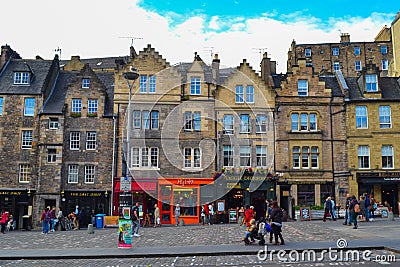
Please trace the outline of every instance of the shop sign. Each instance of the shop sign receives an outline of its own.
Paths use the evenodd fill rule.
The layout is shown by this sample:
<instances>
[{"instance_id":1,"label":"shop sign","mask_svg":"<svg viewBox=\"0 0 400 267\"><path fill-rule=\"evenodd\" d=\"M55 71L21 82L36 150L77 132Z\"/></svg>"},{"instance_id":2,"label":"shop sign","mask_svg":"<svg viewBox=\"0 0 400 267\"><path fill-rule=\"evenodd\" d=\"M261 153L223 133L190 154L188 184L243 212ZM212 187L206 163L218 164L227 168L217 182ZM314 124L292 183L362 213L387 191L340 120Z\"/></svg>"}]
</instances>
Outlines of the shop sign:
<instances>
[{"instance_id":1,"label":"shop sign","mask_svg":"<svg viewBox=\"0 0 400 267\"><path fill-rule=\"evenodd\" d=\"M187 179L182 178L178 179L178 180L176 184L182 186L188 185L192 185L194 184L194 180L192 179Z\"/></svg>"},{"instance_id":2,"label":"shop sign","mask_svg":"<svg viewBox=\"0 0 400 267\"><path fill-rule=\"evenodd\" d=\"M363 172L361 174L361 172L356 174L360 178L378 178L376 177L388 178L398 180L400 180L400 172Z\"/></svg>"},{"instance_id":3,"label":"shop sign","mask_svg":"<svg viewBox=\"0 0 400 267\"><path fill-rule=\"evenodd\" d=\"M22 191L0 191L0 195L14 196L18 196L22 195Z\"/></svg>"},{"instance_id":4,"label":"shop sign","mask_svg":"<svg viewBox=\"0 0 400 267\"><path fill-rule=\"evenodd\" d=\"M131 177L127 176L126 177L122 177L120 180L120 190L124 192L127 192L131 191L131 186L132 188L131 181Z\"/></svg>"},{"instance_id":5,"label":"shop sign","mask_svg":"<svg viewBox=\"0 0 400 267\"><path fill-rule=\"evenodd\" d=\"M102 193L100 192L69 192L69 196L72 197L101 197L102 195Z\"/></svg>"}]
</instances>

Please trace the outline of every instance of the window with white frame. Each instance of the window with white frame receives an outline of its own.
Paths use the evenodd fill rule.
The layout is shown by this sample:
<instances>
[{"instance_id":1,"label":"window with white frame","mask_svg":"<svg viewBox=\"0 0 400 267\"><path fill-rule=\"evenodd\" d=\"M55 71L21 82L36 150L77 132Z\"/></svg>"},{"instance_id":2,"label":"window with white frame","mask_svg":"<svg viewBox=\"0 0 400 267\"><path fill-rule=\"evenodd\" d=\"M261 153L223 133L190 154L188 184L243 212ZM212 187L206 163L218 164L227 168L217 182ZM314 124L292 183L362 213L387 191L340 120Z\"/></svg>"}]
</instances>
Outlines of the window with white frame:
<instances>
[{"instance_id":1,"label":"window with white frame","mask_svg":"<svg viewBox=\"0 0 400 267\"><path fill-rule=\"evenodd\" d=\"M150 112L148 111L142 111L142 128L145 129L149 129L150 127Z\"/></svg>"},{"instance_id":2,"label":"window with white frame","mask_svg":"<svg viewBox=\"0 0 400 267\"><path fill-rule=\"evenodd\" d=\"M235 90L235 102L238 103L244 103L244 93L243 86L241 85L236 85Z\"/></svg>"},{"instance_id":3,"label":"window with white frame","mask_svg":"<svg viewBox=\"0 0 400 267\"><path fill-rule=\"evenodd\" d=\"M0 115L3 115L3 111L4 99L3 97L0 97Z\"/></svg>"},{"instance_id":4,"label":"window with white frame","mask_svg":"<svg viewBox=\"0 0 400 267\"><path fill-rule=\"evenodd\" d=\"M295 169L299 169L300 167L300 157L301 153L300 152L300 148L299 146L295 146L294 148L293 146L292 153L292 160L293 168Z\"/></svg>"},{"instance_id":5,"label":"window with white frame","mask_svg":"<svg viewBox=\"0 0 400 267\"><path fill-rule=\"evenodd\" d=\"M149 75L149 93L156 93L156 77L155 75L151 75L150 77Z\"/></svg>"},{"instance_id":6,"label":"window with white frame","mask_svg":"<svg viewBox=\"0 0 400 267\"><path fill-rule=\"evenodd\" d=\"M367 129L368 127L368 118L367 107L365 106L356 106L356 128L359 129Z\"/></svg>"},{"instance_id":7,"label":"window with white frame","mask_svg":"<svg viewBox=\"0 0 400 267\"><path fill-rule=\"evenodd\" d=\"M233 134L234 132L234 116L232 115L224 115L223 120L223 133L226 134Z\"/></svg>"},{"instance_id":8,"label":"window with white frame","mask_svg":"<svg viewBox=\"0 0 400 267\"><path fill-rule=\"evenodd\" d=\"M246 85L246 102L249 103L254 103L254 87L252 85L248 85L247 87Z\"/></svg>"},{"instance_id":9,"label":"window with white frame","mask_svg":"<svg viewBox=\"0 0 400 267\"><path fill-rule=\"evenodd\" d=\"M15 72L14 75L14 84L17 85L29 85L30 83L30 76L29 72Z\"/></svg>"},{"instance_id":10,"label":"window with white frame","mask_svg":"<svg viewBox=\"0 0 400 267\"><path fill-rule=\"evenodd\" d=\"M392 127L391 122L391 110L390 106L380 106L379 109L379 114L380 128L390 128Z\"/></svg>"},{"instance_id":11,"label":"window with white frame","mask_svg":"<svg viewBox=\"0 0 400 267\"><path fill-rule=\"evenodd\" d=\"M265 133L267 129L267 119L266 115L257 115L256 118L256 133Z\"/></svg>"},{"instance_id":12,"label":"window with white frame","mask_svg":"<svg viewBox=\"0 0 400 267\"><path fill-rule=\"evenodd\" d=\"M132 162L131 166L134 168L158 168L159 164L159 151L157 147L144 147L140 148L136 147L132 149L132 156L131 158Z\"/></svg>"},{"instance_id":13,"label":"window with white frame","mask_svg":"<svg viewBox=\"0 0 400 267\"><path fill-rule=\"evenodd\" d=\"M136 129L140 129L141 127L141 111L133 111L133 127Z\"/></svg>"},{"instance_id":14,"label":"window with white frame","mask_svg":"<svg viewBox=\"0 0 400 267\"><path fill-rule=\"evenodd\" d=\"M95 132L87 132L86 139L86 150L96 150L97 146L97 133Z\"/></svg>"},{"instance_id":15,"label":"window with white frame","mask_svg":"<svg viewBox=\"0 0 400 267\"><path fill-rule=\"evenodd\" d=\"M194 112L189 111L185 112L185 126L184 130L189 131L200 131L201 129L201 113L199 112Z\"/></svg>"},{"instance_id":16,"label":"window with white frame","mask_svg":"<svg viewBox=\"0 0 400 267\"><path fill-rule=\"evenodd\" d=\"M84 89L90 88L90 79L86 78L83 78L82 81L82 88L86 88Z\"/></svg>"},{"instance_id":17,"label":"window with white frame","mask_svg":"<svg viewBox=\"0 0 400 267\"><path fill-rule=\"evenodd\" d=\"M201 166L201 153L200 148L184 148L184 168L200 168Z\"/></svg>"},{"instance_id":18,"label":"window with white frame","mask_svg":"<svg viewBox=\"0 0 400 267\"><path fill-rule=\"evenodd\" d=\"M70 132L70 150L79 150L80 146L80 132L76 131L72 132Z\"/></svg>"},{"instance_id":19,"label":"window with white frame","mask_svg":"<svg viewBox=\"0 0 400 267\"><path fill-rule=\"evenodd\" d=\"M233 167L233 146L229 145L224 145L223 148L223 166L228 167Z\"/></svg>"},{"instance_id":20,"label":"window with white frame","mask_svg":"<svg viewBox=\"0 0 400 267\"><path fill-rule=\"evenodd\" d=\"M34 131L30 130L23 130L22 133L22 137L21 148L24 149L31 149L32 147L32 140L33 142L32 133Z\"/></svg>"},{"instance_id":21,"label":"window with white frame","mask_svg":"<svg viewBox=\"0 0 400 267\"><path fill-rule=\"evenodd\" d=\"M354 55L360 55L361 53L360 47L356 46L354 48Z\"/></svg>"},{"instance_id":22,"label":"window with white frame","mask_svg":"<svg viewBox=\"0 0 400 267\"><path fill-rule=\"evenodd\" d=\"M361 145L363 146L358 146L358 165L359 169L366 169L370 168L370 155L369 146Z\"/></svg>"},{"instance_id":23,"label":"window with white frame","mask_svg":"<svg viewBox=\"0 0 400 267\"><path fill-rule=\"evenodd\" d=\"M158 129L159 127L159 111L151 111L151 129Z\"/></svg>"},{"instance_id":24,"label":"window with white frame","mask_svg":"<svg viewBox=\"0 0 400 267\"><path fill-rule=\"evenodd\" d=\"M377 75L375 74L367 74L366 77L366 91L369 92L376 92L378 89L377 83L378 83L377 79Z\"/></svg>"},{"instance_id":25,"label":"window with white frame","mask_svg":"<svg viewBox=\"0 0 400 267\"><path fill-rule=\"evenodd\" d=\"M394 161L393 159L394 155L393 150L393 146L391 145L383 145L382 148L382 168L385 169L393 169L394 167L393 163Z\"/></svg>"},{"instance_id":26,"label":"window with white frame","mask_svg":"<svg viewBox=\"0 0 400 267\"><path fill-rule=\"evenodd\" d=\"M85 165L85 183L88 184L94 184L95 180L95 166L93 165Z\"/></svg>"},{"instance_id":27,"label":"window with white frame","mask_svg":"<svg viewBox=\"0 0 400 267\"><path fill-rule=\"evenodd\" d=\"M81 114L82 110L82 99L72 99L72 107L71 112L74 113Z\"/></svg>"},{"instance_id":28,"label":"window with white frame","mask_svg":"<svg viewBox=\"0 0 400 267\"><path fill-rule=\"evenodd\" d=\"M317 129L317 114L315 113L298 113L296 112L291 114L291 127L292 131L316 131Z\"/></svg>"},{"instance_id":29,"label":"window with white frame","mask_svg":"<svg viewBox=\"0 0 400 267\"><path fill-rule=\"evenodd\" d=\"M302 149L301 154L302 152L301 159L301 163L302 169L309 169L310 167L310 148L306 146L303 146Z\"/></svg>"},{"instance_id":30,"label":"window with white frame","mask_svg":"<svg viewBox=\"0 0 400 267\"><path fill-rule=\"evenodd\" d=\"M243 167L250 167L251 165L251 147L249 146L240 146L240 166Z\"/></svg>"},{"instance_id":31,"label":"window with white frame","mask_svg":"<svg viewBox=\"0 0 400 267\"><path fill-rule=\"evenodd\" d=\"M355 70L357 71L361 71L362 67L361 66L361 61L357 60L356 62L355 60Z\"/></svg>"},{"instance_id":32,"label":"window with white frame","mask_svg":"<svg viewBox=\"0 0 400 267\"><path fill-rule=\"evenodd\" d=\"M388 60L382 60L382 70L388 70Z\"/></svg>"},{"instance_id":33,"label":"window with white frame","mask_svg":"<svg viewBox=\"0 0 400 267\"><path fill-rule=\"evenodd\" d=\"M313 146L312 148L311 146L311 167L314 169L319 167L319 154L318 147Z\"/></svg>"},{"instance_id":34,"label":"window with white frame","mask_svg":"<svg viewBox=\"0 0 400 267\"><path fill-rule=\"evenodd\" d=\"M266 167L267 165L267 147L265 146L256 146L256 163L257 167Z\"/></svg>"},{"instance_id":35,"label":"window with white frame","mask_svg":"<svg viewBox=\"0 0 400 267\"><path fill-rule=\"evenodd\" d=\"M25 98L24 101L24 116L34 116L35 104L35 98Z\"/></svg>"},{"instance_id":36,"label":"window with white frame","mask_svg":"<svg viewBox=\"0 0 400 267\"><path fill-rule=\"evenodd\" d=\"M312 49L310 48L306 48L305 51L305 57L311 57L312 53Z\"/></svg>"},{"instance_id":37,"label":"window with white frame","mask_svg":"<svg viewBox=\"0 0 400 267\"><path fill-rule=\"evenodd\" d=\"M88 114L92 114L94 115L96 114L97 116L98 108L98 100L96 99L89 99L88 102Z\"/></svg>"},{"instance_id":38,"label":"window with white frame","mask_svg":"<svg viewBox=\"0 0 400 267\"><path fill-rule=\"evenodd\" d=\"M50 147L47 151L47 162L50 163L55 163L56 161L56 149L50 149Z\"/></svg>"},{"instance_id":39,"label":"window with white frame","mask_svg":"<svg viewBox=\"0 0 400 267\"><path fill-rule=\"evenodd\" d=\"M340 69L340 63L336 61L335 63L334 61L333 69L334 67L334 71L339 71Z\"/></svg>"},{"instance_id":40,"label":"window with white frame","mask_svg":"<svg viewBox=\"0 0 400 267\"><path fill-rule=\"evenodd\" d=\"M240 117L240 133L250 133L250 116L247 114L241 114Z\"/></svg>"},{"instance_id":41,"label":"window with white frame","mask_svg":"<svg viewBox=\"0 0 400 267\"><path fill-rule=\"evenodd\" d=\"M339 47L333 47L332 50L332 55L335 56L339 56Z\"/></svg>"},{"instance_id":42,"label":"window with white frame","mask_svg":"<svg viewBox=\"0 0 400 267\"><path fill-rule=\"evenodd\" d=\"M308 96L308 81L306 80L298 80L298 96Z\"/></svg>"},{"instance_id":43,"label":"window with white frame","mask_svg":"<svg viewBox=\"0 0 400 267\"><path fill-rule=\"evenodd\" d=\"M77 164L70 164L72 165L68 165L68 183L78 183L78 179L79 167Z\"/></svg>"},{"instance_id":44,"label":"window with white frame","mask_svg":"<svg viewBox=\"0 0 400 267\"><path fill-rule=\"evenodd\" d=\"M49 120L49 129L58 129L59 127L59 122L58 118L54 118L50 117Z\"/></svg>"},{"instance_id":45,"label":"window with white frame","mask_svg":"<svg viewBox=\"0 0 400 267\"><path fill-rule=\"evenodd\" d=\"M191 77L190 82L190 94L193 95L200 95L201 91L201 82L200 77Z\"/></svg>"},{"instance_id":46,"label":"window with white frame","mask_svg":"<svg viewBox=\"0 0 400 267\"><path fill-rule=\"evenodd\" d=\"M139 81L140 85L140 93L146 93L147 91L147 76L145 75L140 75Z\"/></svg>"},{"instance_id":47,"label":"window with white frame","mask_svg":"<svg viewBox=\"0 0 400 267\"><path fill-rule=\"evenodd\" d=\"M31 178L31 166L28 164L19 164L19 182L22 183L29 183Z\"/></svg>"},{"instance_id":48,"label":"window with white frame","mask_svg":"<svg viewBox=\"0 0 400 267\"><path fill-rule=\"evenodd\" d=\"M381 54L387 54L388 53L387 50L387 46L383 45L382 44L380 51L381 49Z\"/></svg>"}]
</instances>

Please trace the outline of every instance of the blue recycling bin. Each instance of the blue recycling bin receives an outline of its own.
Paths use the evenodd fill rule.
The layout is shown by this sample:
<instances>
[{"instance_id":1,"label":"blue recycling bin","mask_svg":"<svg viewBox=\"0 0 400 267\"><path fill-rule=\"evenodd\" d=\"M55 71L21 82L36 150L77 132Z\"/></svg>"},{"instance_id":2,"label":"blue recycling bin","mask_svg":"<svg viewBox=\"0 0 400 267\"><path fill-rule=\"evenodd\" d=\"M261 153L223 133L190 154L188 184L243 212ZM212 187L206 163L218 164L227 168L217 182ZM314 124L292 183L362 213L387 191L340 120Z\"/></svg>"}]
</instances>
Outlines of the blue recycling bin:
<instances>
[{"instance_id":1,"label":"blue recycling bin","mask_svg":"<svg viewBox=\"0 0 400 267\"><path fill-rule=\"evenodd\" d=\"M104 217L107 215L105 214L97 214L95 215L96 221L96 227L97 229L104 228Z\"/></svg>"}]
</instances>

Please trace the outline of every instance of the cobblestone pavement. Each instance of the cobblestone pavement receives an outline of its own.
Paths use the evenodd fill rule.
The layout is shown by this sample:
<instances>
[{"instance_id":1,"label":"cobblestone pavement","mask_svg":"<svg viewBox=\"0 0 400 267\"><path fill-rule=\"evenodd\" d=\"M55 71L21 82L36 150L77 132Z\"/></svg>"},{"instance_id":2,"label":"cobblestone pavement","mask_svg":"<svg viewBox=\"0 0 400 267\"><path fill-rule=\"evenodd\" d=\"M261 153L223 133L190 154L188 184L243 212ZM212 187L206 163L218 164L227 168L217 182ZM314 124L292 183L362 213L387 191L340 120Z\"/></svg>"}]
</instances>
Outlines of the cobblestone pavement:
<instances>
[{"instance_id":1,"label":"cobblestone pavement","mask_svg":"<svg viewBox=\"0 0 400 267\"><path fill-rule=\"evenodd\" d=\"M236 224L218 224L214 225L191 225L179 227L170 226L166 226L158 228L149 227L139 229L141 236L133 239L133 247L153 247L176 246L205 245L236 244L240 243L246 229ZM95 234L88 234L86 230L72 231L58 231L44 235L39 230L29 231L12 231L0 236L1 246L2 250L13 249L23 249L86 248L116 248L117 244L118 228L106 228L104 229L95 229ZM326 225L333 222L322 223L322 221L316 222L292 222L284 223L283 230L283 235L286 243L292 242L309 241L319 241L336 240L341 237L349 240L359 238L349 233L344 233L339 230L331 230L327 231Z\"/></svg>"}]
</instances>

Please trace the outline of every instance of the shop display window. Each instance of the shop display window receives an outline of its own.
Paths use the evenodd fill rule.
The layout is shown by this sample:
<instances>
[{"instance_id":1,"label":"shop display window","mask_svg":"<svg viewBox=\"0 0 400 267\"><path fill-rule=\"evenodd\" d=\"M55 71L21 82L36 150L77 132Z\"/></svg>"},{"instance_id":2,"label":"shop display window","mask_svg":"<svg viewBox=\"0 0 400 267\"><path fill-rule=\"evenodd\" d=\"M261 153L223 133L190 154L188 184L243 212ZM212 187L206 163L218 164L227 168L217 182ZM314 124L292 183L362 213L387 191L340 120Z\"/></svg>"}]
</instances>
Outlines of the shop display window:
<instances>
[{"instance_id":1,"label":"shop display window","mask_svg":"<svg viewBox=\"0 0 400 267\"><path fill-rule=\"evenodd\" d=\"M175 188L174 187L173 192L174 205L179 204L181 208L181 216L198 216L197 212L198 198L198 189L196 188Z\"/></svg>"},{"instance_id":2,"label":"shop display window","mask_svg":"<svg viewBox=\"0 0 400 267\"><path fill-rule=\"evenodd\" d=\"M311 206L315 205L315 188L314 184L308 184L310 185L304 184L306 185L298 185L297 188L298 193L297 195L298 201L298 205L308 207L306 206Z\"/></svg>"}]
</instances>

